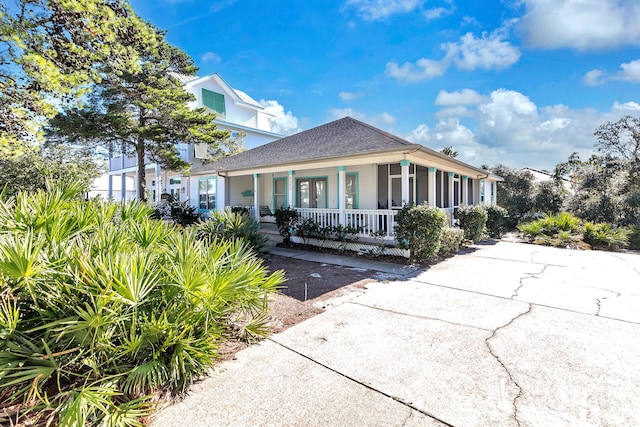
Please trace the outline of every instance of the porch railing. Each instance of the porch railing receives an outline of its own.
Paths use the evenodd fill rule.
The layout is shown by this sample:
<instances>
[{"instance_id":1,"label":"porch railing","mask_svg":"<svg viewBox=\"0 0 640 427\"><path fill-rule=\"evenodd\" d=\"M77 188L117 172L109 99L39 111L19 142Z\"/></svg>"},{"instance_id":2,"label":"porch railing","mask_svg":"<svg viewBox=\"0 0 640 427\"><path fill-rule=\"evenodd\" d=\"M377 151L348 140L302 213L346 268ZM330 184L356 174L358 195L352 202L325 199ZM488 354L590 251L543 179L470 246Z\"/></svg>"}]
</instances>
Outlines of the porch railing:
<instances>
[{"instance_id":1,"label":"porch railing","mask_svg":"<svg viewBox=\"0 0 640 427\"><path fill-rule=\"evenodd\" d=\"M299 224L308 219L312 219L321 227L337 226L341 224L344 226L351 226L360 230L357 234L358 237L371 237L374 233L378 234L383 229L382 238L388 240L394 240L394 234L393 229L395 225L395 218L398 210L382 210L374 209L370 210L362 209L344 209L344 221L339 220L341 212L339 209L317 208L295 208L299 215ZM445 213L447 220L447 226L454 226L454 208L441 208Z\"/></svg>"},{"instance_id":2,"label":"porch railing","mask_svg":"<svg viewBox=\"0 0 640 427\"><path fill-rule=\"evenodd\" d=\"M299 215L299 223L311 218L322 227L335 226L341 225L346 226L351 226L360 230L356 235L360 237L370 237L374 233L378 233L381 229L385 233L381 236L385 239L394 240L393 228L395 223L396 210L380 210L344 209L344 222L340 221L341 210L337 209L303 208L296 208Z\"/></svg>"}]
</instances>

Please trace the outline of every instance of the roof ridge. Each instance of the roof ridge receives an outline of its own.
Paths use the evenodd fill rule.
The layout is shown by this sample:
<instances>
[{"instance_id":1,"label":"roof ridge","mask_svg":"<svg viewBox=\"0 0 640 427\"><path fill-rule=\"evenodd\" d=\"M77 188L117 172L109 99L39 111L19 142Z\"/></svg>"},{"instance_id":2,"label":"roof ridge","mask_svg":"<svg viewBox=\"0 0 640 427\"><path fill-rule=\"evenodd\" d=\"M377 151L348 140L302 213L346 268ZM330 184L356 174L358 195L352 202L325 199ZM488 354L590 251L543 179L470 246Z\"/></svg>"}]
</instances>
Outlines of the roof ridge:
<instances>
[{"instance_id":1,"label":"roof ridge","mask_svg":"<svg viewBox=\"0 0 640 427\"><path fill-rule=\"evenodd\" d=\"M345 116L343 119L349 119L361 125L363 125L374 131L392 139L405 145L421 145L419 144L413 143L397 136L385 131L375 127L372 125L362 121L354 118L350 116Z\"/></svg>"}]
</instances>

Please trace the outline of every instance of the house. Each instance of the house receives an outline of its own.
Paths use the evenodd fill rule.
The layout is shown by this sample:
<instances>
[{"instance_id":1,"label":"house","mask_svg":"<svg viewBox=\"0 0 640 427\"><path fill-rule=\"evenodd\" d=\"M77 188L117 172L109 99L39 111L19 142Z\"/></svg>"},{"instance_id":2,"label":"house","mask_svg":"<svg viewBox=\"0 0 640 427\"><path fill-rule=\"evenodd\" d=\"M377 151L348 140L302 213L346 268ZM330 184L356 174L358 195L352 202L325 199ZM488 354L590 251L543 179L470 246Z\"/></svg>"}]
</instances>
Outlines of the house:
<instances>
[{"instance_id":1,"label":"house","mask_svg":"<svg viewBox=\"0 0 640 427\"><path fill-rule=\"evenodd\" d=\"M530 173L533 177L534 182L537 183L548 181L555 179L553 174L546 171L536 169L528 167L525 167L520 169L521 172L526 172ZM572 187L572 183L570 179L563 177L562 176L561 181L563 185L567 190L571 191Z\"/></svg>"},{"instance_id":2,"label":"house","mask_svg":"<svg viewBox=\"0 0 640 427\"><path fill-rule=\"evenodd\" d=\"M405 202L424 203L444 209L451 219L454 208L463 204L496 203L496 182L503 179L483 170L420 145L410 142L350 117L346 117L208 164L193 168L190 177L193 183L189 197L202 213L222 209L228 206L243 206L248 208L256 218L268 221L271 217L265 214L286 206L295 207L302 220L312 218L324 226L349 225L360 228L360 236L367 237L372 233L384 230L385 238L393 240L393 227L395 215Z\"/></svg>"},{"instance_id":3,"label":"house","mask_svg":"<svg viewBox=\"0 0 640 427\"><path fill-rule=\"evenodd\" d=\"M191 108L205 107L216 113L215 123L219 129L230 130L232 138L240 138L245 148L253 148L283 137L271 131L271 123L274 116L266 111L264 107L244 92L233 88L218 73L203 77L189 76L177 73L170 73L172 77L184 86L185 90L192 93L196 99L189 104ZM184 200L190 191L190 181L178 172L163 169L155 163L145 160L146 187L150 192L150 199L157 201L161 200L161 195L167 193ZM110 158L108 172L111 192L107 193L107 198L113 198L113 176L119 176L121 185L126 182L126 178L137 180L137 165L135 157L118 156ZM177 145L183 159L196 167L202 164L207 155L206 144L181 144ZM118 188L120 194L127 191L123 188Z\"/></svg>"},{"instance_id":4,"label":"house","mask_svg":"<svg viewBox=\"0 0 640 427\"><path fill-rule=\"evenodd\" d=\"M103 199L108 199L116 201L127 200L135 198L135 182L133 177L125 176L125 181L124 185L126 191L122 193L123 184L119 181L123 178L119 175L111 176L113 175L103 174L94 180L87 195L88 198L94 198L99 197Z\"/></svg>"}]
</instances>

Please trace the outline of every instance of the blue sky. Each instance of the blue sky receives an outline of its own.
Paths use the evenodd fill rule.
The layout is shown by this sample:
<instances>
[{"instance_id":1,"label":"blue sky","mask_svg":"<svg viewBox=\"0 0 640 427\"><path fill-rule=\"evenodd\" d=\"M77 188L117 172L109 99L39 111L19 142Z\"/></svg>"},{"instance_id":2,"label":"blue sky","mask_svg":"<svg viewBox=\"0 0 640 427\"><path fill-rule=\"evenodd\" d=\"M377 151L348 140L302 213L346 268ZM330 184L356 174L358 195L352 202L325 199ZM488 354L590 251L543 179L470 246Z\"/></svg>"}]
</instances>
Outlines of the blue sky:
<instances>
[{"instance_id":1,"label":"blue sky","mask_svg":"<svg viewBox=\"0 0 640 427\"><path fill-rule=\"evenodd\" d=\"M229 84L250 94L276 115L275 130L288 135L348 115L435 150L450 145L460 153L459 158L475 165L502 163L515 168L527 166L550 170L575 150L586 158L594 146L593 130L602 123L628 115L640 116L640 3L636 0L341 0L220 0L132 0L133 9L142 17L167 32L167 40L190 54L200 68L199 76L218 72Z\"/></svg>"}]
</instances>

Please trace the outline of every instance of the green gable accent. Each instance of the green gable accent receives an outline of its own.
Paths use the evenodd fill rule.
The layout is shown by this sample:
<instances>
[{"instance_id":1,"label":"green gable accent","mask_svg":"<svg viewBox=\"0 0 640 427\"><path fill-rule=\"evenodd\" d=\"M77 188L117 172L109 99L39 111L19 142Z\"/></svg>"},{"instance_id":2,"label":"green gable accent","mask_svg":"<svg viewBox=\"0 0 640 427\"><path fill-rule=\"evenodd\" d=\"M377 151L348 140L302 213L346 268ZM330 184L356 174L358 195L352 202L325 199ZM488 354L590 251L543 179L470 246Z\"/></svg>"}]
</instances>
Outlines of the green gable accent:
<instances>
[{"instance_id":1,"label":"green gable accent","mask_svg":"<svg viewBox=\"0 0 640 427\"><path fill-rule=\"evenodd\" d=\"M226 114L224 95L219 93L202 88L202 99L203 105L213 110L218 113L222 114Z\"/></svg>"},{"instance_id":2,"label":"green gable accent","mask_svg":"<svg viewBox=\"0 0 640 427\"><path fill-rule=\"evenodd\" d=\"M437 168L433 167L428 167L428 172L432 172L432 173L437 171Z\"/></svg>"},{"instance_id":3,"label":"green gable accent","mask_svg":"<svg viewBox=\"0 0 640 427\"><path fill-rule=\"evenodd\" d=\"M400 163L401 166L410 166L410 161L408 160L401 160Z\"/></svg>"}]
</instances>

